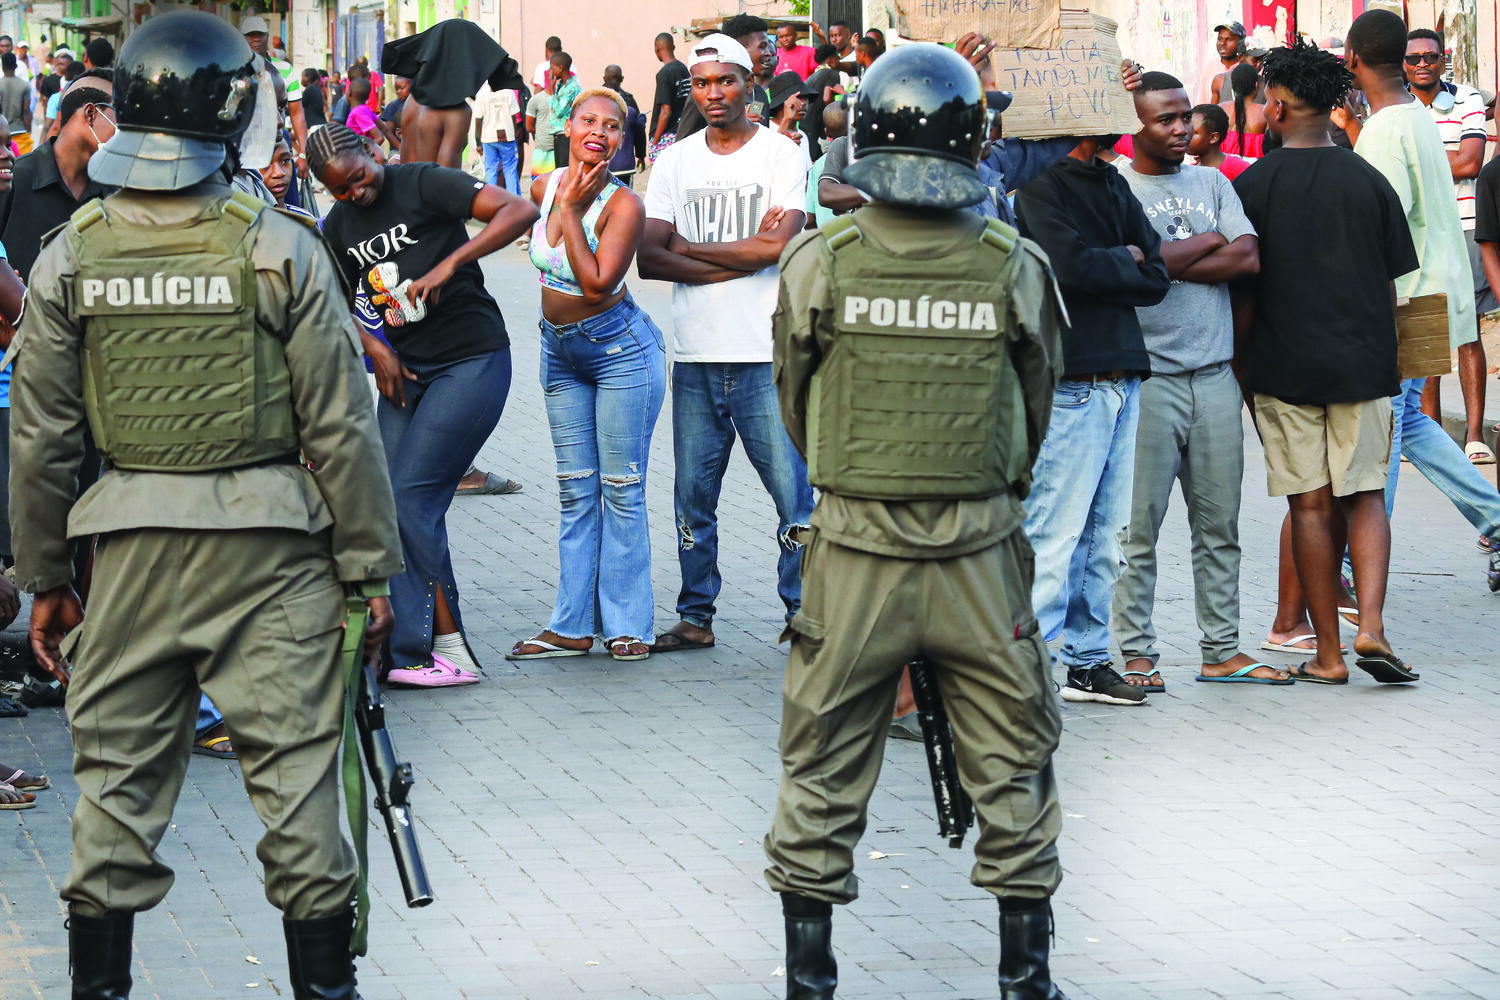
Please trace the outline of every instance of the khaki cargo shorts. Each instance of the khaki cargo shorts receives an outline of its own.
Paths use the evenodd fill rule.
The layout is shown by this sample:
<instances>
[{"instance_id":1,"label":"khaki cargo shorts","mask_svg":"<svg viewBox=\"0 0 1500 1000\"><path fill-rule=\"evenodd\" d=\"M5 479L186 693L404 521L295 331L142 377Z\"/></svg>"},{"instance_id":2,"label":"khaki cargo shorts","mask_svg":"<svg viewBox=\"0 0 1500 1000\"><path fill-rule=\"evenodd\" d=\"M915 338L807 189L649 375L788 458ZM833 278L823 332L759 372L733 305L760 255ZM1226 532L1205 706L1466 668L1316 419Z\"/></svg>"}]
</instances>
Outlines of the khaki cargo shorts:
<instances>
[{"instance_id":1,"label":"khaki cargo shorts","mask_svg":"<svg viewBox=\"0 0 1500 1000\"><path fill-rule=\"evenodd\" d=\"M1331 483L1333 494L1340 497L1357 493L1384 489L1388 472L1393 430L1393 409L1389 398L1321 406L1294 405L1266 395L1255 394L1256 420L1265 451L1268 492L1269 496L1284 496L1311 492Z\"/></svg>"}]
</instances>

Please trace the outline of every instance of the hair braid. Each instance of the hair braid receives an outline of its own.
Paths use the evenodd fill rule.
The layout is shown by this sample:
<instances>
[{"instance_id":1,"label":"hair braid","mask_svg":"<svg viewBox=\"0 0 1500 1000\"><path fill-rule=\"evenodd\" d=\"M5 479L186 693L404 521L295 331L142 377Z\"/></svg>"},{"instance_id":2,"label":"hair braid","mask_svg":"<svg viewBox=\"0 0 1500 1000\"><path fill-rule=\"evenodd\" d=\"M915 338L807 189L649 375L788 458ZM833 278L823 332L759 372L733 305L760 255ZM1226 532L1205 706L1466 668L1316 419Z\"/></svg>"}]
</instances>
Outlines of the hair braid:
<instances>
[{"instance_id":1,"label":"hair braid","mask_svg":"<svg viewBox=\"0 0 1500 1000\"><path fill-rule=\"evenodd\" d=\"M364 154L366 151L363 138L343 124L330 123L308 136L307 145L308 166L312 173L320 178L329 165L348 154Z\"/></svg>"}]
</instances>

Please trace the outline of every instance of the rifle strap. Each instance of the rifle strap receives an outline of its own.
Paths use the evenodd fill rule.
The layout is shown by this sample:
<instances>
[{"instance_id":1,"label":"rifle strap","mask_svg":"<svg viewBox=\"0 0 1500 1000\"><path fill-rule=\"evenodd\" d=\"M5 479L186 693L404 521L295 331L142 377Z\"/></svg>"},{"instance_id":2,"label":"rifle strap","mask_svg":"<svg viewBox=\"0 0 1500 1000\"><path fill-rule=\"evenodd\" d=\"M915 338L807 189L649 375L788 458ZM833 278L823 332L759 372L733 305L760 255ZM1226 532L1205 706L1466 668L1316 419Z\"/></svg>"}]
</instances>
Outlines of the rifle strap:
<instances>
[{"instance_id":1,"label":"rifle strap","mask_svg":"<svg viewBox=\"0 0 1500 1000\"><path fill-rule=\"evenodd\" d=\"M367 953L370 903L368 888L368 793L360 751L360 739L355 720L355 705L360 693L364 662L363 647L369 611L366 599L351 596L348 600L342 657L345 679L344 717L342 755L342 782L349 826L357 861L355 922L350 945L351 955L363 956Z\"/></svg>"}]
</instances>

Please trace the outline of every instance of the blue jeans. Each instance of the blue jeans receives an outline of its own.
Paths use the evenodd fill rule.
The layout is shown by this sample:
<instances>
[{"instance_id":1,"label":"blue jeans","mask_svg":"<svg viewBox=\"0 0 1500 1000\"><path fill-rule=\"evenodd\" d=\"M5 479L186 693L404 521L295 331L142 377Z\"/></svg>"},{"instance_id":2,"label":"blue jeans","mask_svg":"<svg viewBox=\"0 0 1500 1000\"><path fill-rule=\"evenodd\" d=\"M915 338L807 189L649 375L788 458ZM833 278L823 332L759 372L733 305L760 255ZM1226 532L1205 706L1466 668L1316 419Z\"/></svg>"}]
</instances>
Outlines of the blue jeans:
<instances>
[{"instance_id":1,"label":"blue jeans","mask_svg":"<svg viewBox=\"0 0 1500 1000\"><path fill-rule=\"evenodd\" d=\"M1068 669L1084 669L1110 662L1110 616L1114 589L1123 567L1121 536L1130 523L1141 381L1131 377L1094 383L1064 380L1055 389L1050 426L1035 464L1031 492L1025 503L1024 529L1035 552L1034 610L1044 639L1065 638L1058 658Z\"/></svg>"},{"instance_id":2,"label":"blue jeans","mask_svg":"<svg viewBox=\"0 0 1500 1000\"><path fill-rule=\"evenodd\" d=\"M645 483L652 433L665 396L666 370L663 334L629 296L605 312L576 323L557 327L543 318L540 374L556 457L561 509L559 536L560 581L549 631L568 638L586 638L602 631L604 638L629 637L651 641L654 604L651 582Z\"/></svg>"},{"instance_id":3,"label":"blue jeans","mask_svg":"<svg viewBox=\"0 0 1500 1000\"><path fill-rule=\"evenodd\" d=\"M488 183L503 187L514 194L521 195L519 171L519 144L513 140L508 142L483 142L484 168Z\"/></svg>"},{"instance_id":4,"label":"blue jeans","mask_svg":"<svg viewBox=\"0 0 1500 1000\"><path fill-rule=\"evenodd\" d=\"M220 724L223 720L223 715L217 709L207 695L200 693L200 701L195 732L195 739L201 739L205 733Z\"/></svg>"},{"instance_id":5,"label":"blue jeans","mask_svg":"<svg viewBox=\"0 0 1500 1000\"><path fill-rule=\"evenodd\" d=\"M405 571L390 580L392 608L396 622L389 642L391 668L430 665L436 591L440 586L447 606L462 632L458 593L451 563L445 517L459 482L500 420L512 378L509 348L439 365L403 362L416 378L405 383L405 405L399 408L382 396L377 414L396 505Z\"/></svg>"},{"instance_id":6,"label":"blue jeans","mask_svg":"<svg viewBox=\"0 0 1500 1000\"><path fill-rule=\"evenodd\" d=\"M714 603L722 584L717 565L717 507L736 432L742 438L747 456L772 499L778 514L778 592L786 606L788 622L801 606L801 544L792 529L807 527L814 506L806 467L782 424L771 362L757 363L677 363L672 370L675 479L674 495L682 585L676 609L680 618L700 628L710 628L716 609Z\"/></svg>"},{"instance_id":7,"label":"blue jeans","mask_svg":"<svg viewBox=\"0 0 1500 1000\"><path fill-rule=\"evenodd\" d=\"M1403 380L1402 391L1392 400L1394 422L1392 455L1385 496L1388 515L1393 512L1402 453L1411 461L1412 466L1449 498L1468 522L1490 539L1500 539L1500 493L1490 484L1443 427L1420 411L1420 400L1426 379Z\"/></svg>"}]
</instances>

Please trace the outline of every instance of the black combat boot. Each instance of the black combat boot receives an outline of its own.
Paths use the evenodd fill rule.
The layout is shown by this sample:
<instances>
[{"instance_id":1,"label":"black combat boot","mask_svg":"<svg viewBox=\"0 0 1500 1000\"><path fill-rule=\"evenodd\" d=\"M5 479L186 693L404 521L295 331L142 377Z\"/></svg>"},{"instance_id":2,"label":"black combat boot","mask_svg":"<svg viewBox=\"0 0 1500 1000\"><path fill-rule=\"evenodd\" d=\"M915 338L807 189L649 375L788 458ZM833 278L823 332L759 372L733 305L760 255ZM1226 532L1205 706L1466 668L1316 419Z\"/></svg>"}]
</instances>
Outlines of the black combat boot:
<instances>
[{"instance_id":1,"label":"black combat boot","mask_svg":"<svg viewBox=\"0 0 1500 1000\"><path fill-rule=\"evenodd\" d=\"M131 984L130 968L132 951L133 912L109 911L103 917L82 916L71 908L68 920L70 974L72 979L72 1000L125 1000L129 995Z\"/></svg>"},{"instance_id":2,"label":"black combat boot","mask_svg":"<svg viewBox=\"0 0 1500 1000\"><path fill-rule=\"evenodd\" d=\"M331 917L297 920L283 918L288 953L290 980L294 1000L361 1000L355 986L354 966L350 949L353 921L352 913L342 913Z\"/></svg>"},{"instance_id":3,"label":"black combat boot","mask_svg":"<svg viewBox=\"0 0 1500 1000\"><path fill-rule=\"evenodd\" d=\"M836 962L831 949L831 923L832 904L791 893L783 893L781 897L786 929L787 955L786 960L787 1000L833 1000L837 979Z\"/></svg>"},{"instance_id":4,"label":"black combat boot","mask_svg":"<svg viewBox=\"0 0 1500 1000\"><path fill-rule=\"evenodd\" d=\"M1067 1000L1063 993L1052 983L1048 961L1052 922L1051 906L1048 901L1029 901L1000 899L1000 948L999 981L1001 1000Z\"/></svg>"}]
</instances>

